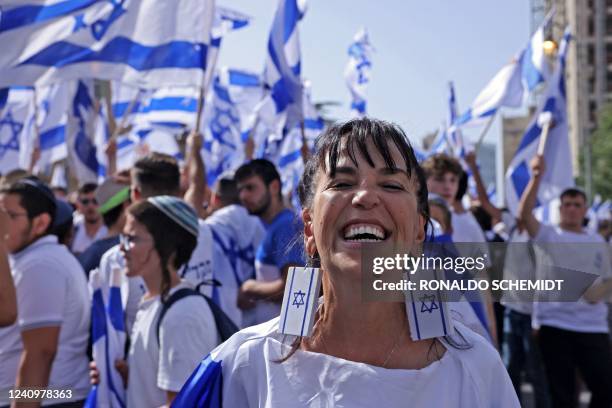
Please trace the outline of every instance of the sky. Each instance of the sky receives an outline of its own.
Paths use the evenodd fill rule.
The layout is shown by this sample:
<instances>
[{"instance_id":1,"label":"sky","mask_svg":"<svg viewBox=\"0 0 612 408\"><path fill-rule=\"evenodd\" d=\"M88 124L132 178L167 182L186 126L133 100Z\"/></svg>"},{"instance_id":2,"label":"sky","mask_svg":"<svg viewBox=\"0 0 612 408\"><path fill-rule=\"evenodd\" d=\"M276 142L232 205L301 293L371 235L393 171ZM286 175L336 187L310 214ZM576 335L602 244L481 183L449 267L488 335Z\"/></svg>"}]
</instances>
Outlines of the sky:
<instances>
[{"instance_id":1,"label":"sky","mask_svg":"<svg viewBox=\"0 0 612 408\"><path fill-rule=\"evenodd\" d=\"M511 60L528 42L530 33L530 0L308 0L307 12L299 27L302 53L302 75L311 81L313 101L336 101L342 103L340 107L331 111L333 117L341 120L349 118L350 97L342 74L348 59L347 49L359 27L366 27L375 50L372 59L372 72L368 95L368 115L398 123L412 139L419 139L429 132L435 131L448 116L448 82L453 80L460 113L466 110L480 91L502 66ZM224 39L219 57L219 65L261 72L264 64L267 40L278 0L217 0L217 4L242 12L252 17L250 25L240 30L229 33ZM498 119L487 135L486 141L494 141L501 130ZM475 129L467 133L472 140L478 139L481 130Z\"/></svg>"}]
</instances>

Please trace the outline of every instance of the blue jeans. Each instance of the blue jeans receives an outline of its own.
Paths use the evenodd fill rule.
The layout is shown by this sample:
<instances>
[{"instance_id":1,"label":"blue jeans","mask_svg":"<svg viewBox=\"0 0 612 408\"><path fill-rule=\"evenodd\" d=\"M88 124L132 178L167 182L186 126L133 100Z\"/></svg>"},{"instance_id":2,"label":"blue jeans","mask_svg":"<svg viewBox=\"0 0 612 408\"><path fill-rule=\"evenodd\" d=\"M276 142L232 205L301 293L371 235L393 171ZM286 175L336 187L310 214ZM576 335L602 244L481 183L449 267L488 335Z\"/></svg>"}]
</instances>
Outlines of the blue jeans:
<instances>
[{"instance_id":1,"label":"blue jeans","mask_svg":"<svg viewBox=\"0 0 612 408\"><path fill-rule=\"evenodd\" d=\"M549 408L551 405L549 391L544 368L538 346L532 334L531 320L531 316L506 308L505 312L505 324L504 331L507 349L504 353L504 360L510 377L516 392L521 401L521 382L523 370L526 372L528 380L532 385L534 390L535 404L537 408Z\"/></svg>"}]
</instances>

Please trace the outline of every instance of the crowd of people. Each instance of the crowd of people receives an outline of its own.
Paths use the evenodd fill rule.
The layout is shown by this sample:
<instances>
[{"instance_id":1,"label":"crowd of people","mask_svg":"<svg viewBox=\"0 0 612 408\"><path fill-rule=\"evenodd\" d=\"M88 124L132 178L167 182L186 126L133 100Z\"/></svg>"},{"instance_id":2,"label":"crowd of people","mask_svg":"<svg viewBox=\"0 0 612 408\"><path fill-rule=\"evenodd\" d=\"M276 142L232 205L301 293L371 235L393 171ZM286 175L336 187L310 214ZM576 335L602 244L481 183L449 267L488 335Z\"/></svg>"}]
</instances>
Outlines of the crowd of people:
<instances>
[{"instance_id":1,"label":"crowd of people","mask_svg":"<svg viewBox=\"0 0 612 408\"><path fill-rule=\"evenodd\" d=\"M105 380L91 354L91 300L94 281L111 282L119 269L127 346L123 357L112 364L122 379L128 407L191 406L211 407L272 406L401 406L520 407L524 382L531 383L536 407L574 407L583 388L590 392L590 407L612 407L612 361L608 307L612 290L610 228L594 234L583 227L589 203L580 189L568 189L560 195L560 223L548 226L534 217L539 183L545 171L545 160L538 155L531 164L535 175L523 193L517 218L489 201L473 152L463 160L440 153L418 163L407 136L396 125L365 117L332 126L320 135L306 163L298 191L300 208L293 208L282 194L281 178L273 163L263 159L250 160L231 173L222 174L210 189L206 186L204 164L198 153L201 135L189 135L187 161L182 168L172 156L151 152L137 160L130 172L113 175L99 184L86 183L73 192L48 186L43 180L20 170L2 177L0 192L0 408L23 403L9 398L9 389L33 387L72 390L69 398L45 400L42 406L83 407L92 385ZM516 269L538 271L540 266L527 246L510 246L498 263L487 242L593 244L580 249L579 265L598 276L579 299L569 302L493 302L489 293L480 294L479 302L453 302L454 330L446 336L414 341L404 302L362 302L362 249L373 243L399 243L410 249L427 242L476 244L462 248L487 254L489 272L500 265L504 277L516 276ZM279 316L289 268L307 265L322 270L322 291L310 336L292 337L279 333ZM241 331L226 339L219 327L220 315ZM573 254L552 248L550 258L565 265ZM477 197L466 207L468 173L475 183Z\"/></svg>"}]
</instances>

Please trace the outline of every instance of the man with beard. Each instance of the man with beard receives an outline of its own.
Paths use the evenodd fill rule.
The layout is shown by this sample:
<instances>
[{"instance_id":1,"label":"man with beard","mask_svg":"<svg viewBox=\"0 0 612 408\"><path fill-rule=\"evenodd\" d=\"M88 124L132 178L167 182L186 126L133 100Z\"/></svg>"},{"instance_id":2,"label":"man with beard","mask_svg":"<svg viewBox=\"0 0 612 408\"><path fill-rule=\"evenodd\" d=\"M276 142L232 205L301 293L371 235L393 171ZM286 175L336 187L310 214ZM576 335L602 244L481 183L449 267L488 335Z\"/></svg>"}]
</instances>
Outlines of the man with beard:
<instances>
[{"instance_id":1,"label":"man with beard","mask_svg":"<svg viewBox=\"0 0 612 408\"><path fill-rule=\"evenodd\" d=\"M104 226L101 214L98 211L99 206L96 197L97 184L93 183L87 183L79 188L77 200L76 204L78 213L82 218L75 223L75 233L71 248L73 254L79 254L83 252L94 242L106 236L108 229Z\"/></svg>"},{"instance_id":2,"label":"man with beard","mask_svg":"<svg viewBox=\"0 0 612 408\"><path fill-rule=\"evenodd\" d=\"M256 253L256 278L247 280L242 285L238 298L238 306L245 311L256 306L253 324L264 322L279 315L286 277L289 267L303 264L301 243L298 238L303 230L302 223L293 211L284 207L281 192L281 181L280 176L273 163L263 159L256 159L240 167L236 172L235 177L238 187L240 201L250 214L259 216L266 229L266 234Z\"/></svg>"}]
</instances>

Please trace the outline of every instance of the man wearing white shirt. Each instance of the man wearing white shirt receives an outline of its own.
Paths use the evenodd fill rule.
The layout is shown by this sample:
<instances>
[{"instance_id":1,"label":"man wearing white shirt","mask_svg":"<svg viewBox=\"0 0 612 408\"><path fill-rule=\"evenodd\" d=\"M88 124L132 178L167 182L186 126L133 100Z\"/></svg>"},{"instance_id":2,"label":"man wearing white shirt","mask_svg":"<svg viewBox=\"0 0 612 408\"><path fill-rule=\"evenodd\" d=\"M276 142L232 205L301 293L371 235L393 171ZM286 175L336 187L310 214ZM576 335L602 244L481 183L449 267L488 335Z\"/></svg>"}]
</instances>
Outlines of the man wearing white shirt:
<instances>
[{"instance_id":1,"label":"man wearing white shirt","mask_svg":"<svg viewBox=\"0 0 612 408\"><path fill-rule=\"evenodd\" d=\"M9 214L7 248L10 253L11 271L16 285L18 315L16 323L0 330L0 406L9 406L8 390L18 388L44 388L70 390L70 397L60 400L44 400L41 405L78 403L86 398L89 388L86 350L90 323L90 304L86 281L82 268L67 248L57 243L57 237L51 234L56 210L56 203L52 193L45 184L35 178L24 178L0 190L0 207ZM27 406L40 406L36 403Z\"/></svg>"},{"instance_id":2,"label":"man wearing white shirt","mask_svg":"<svg viewBox=\"0 0 612 408\"><path fill-rule=\"evenodd\" d=\"M523 193L519 207L519 216L531 238L537 243L559 243L559 246L548 245L543 246L554 265L566 267L576 262L581 263L568 269L593 273L599 276L577 302L542 302L534 304L533 319L534 327L539 328L539 342L550 386L553 407L573 407L576 395L575 371L578 370L592 394L590 407L612 407L612 354L610 349L607 305L602 301L612 290L612 280L609 254L602 237L588 232L582 227L587 210L586 194L576 189L567 189L560 196L560 225L556 227L539 223L533 214L539 186L545 171L545 162L543 156L537 156L532 160L531 167L533 176Z\"/></svg>"}]
</instances>

